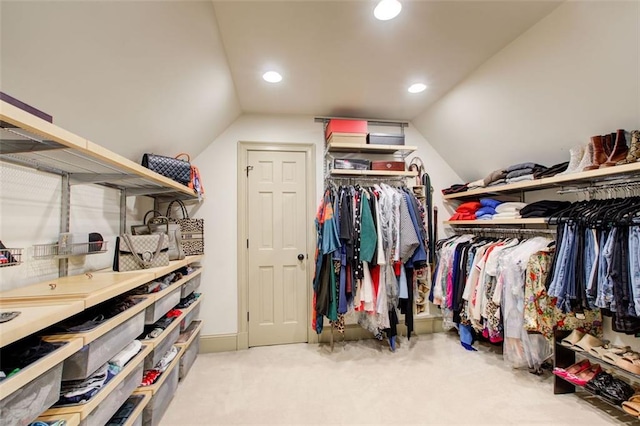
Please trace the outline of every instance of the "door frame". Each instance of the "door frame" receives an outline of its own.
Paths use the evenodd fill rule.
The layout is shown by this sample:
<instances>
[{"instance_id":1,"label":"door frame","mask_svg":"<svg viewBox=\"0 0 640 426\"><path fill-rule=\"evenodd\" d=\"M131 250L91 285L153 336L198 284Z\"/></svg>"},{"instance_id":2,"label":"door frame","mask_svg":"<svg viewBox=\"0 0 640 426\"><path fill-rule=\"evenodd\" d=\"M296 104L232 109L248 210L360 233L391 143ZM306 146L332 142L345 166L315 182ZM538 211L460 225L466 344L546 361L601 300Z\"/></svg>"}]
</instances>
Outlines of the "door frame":
<instances>
[{"instance_id":1,"label":"door frame","mask_svg":"<svg viewBox=\"0 0 640 426\"><path fill-rule=\"evenodd\" d=\"M248 296L248 251L245 243L248 238L248 217L247 213L248 199L248 182L246 169L249 151L305 152L305 161L307 182L306 189L307 200L306 204L307 238L306 280L308 298L307 303L310 308L313 300L313 292L311 288L315 264L314 260L316 243L315 228L313 221L315 214L316 167L315 162L316 155L315 144L257 142L239 141L238 146L237 188L238 218L238 231L237 249L238 269L237 273L238 281L238 322L237 345L238 350L249 348L249 339L247 315L249 303ZM317 335L310 329L310 320L311 310L305 319L308 343L317 342Z\"/></svg>"}]
</instances>

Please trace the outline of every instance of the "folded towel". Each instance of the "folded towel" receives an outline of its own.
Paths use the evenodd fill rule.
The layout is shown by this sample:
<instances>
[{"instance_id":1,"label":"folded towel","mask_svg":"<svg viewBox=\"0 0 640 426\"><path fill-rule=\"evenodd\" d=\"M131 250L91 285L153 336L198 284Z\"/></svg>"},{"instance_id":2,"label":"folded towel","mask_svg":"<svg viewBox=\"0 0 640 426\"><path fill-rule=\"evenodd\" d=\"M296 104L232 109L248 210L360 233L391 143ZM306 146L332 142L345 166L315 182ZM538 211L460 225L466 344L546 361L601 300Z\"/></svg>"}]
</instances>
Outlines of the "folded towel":
<instances>
[{"instance_id":1,"label":"folded towel","mask_svg":"<svg viewBox=\"0 0 640 426\"><path fill-rule=\"evenodd\" d=\"M495 208L496 212L499 213L511 211L516 210L520 210L526 206L527 205L526 203L518 202L506 202L499 205Z\"/></svg>"}]
</instances>

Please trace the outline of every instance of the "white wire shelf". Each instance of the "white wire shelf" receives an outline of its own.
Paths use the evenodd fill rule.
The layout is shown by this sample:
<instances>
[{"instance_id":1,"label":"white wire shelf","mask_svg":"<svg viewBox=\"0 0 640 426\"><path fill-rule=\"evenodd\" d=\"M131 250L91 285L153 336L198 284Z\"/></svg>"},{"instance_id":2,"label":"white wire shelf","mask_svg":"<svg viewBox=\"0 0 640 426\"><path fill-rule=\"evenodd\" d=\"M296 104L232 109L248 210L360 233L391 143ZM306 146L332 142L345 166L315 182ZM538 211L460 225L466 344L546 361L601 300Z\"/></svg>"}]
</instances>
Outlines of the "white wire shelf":
<instances>
[{"instance_id":1,"label":"white wire shelf","mask_svg":"<svg viewBox=\"0 0 640 426\"><path fill-rule=\"evenodd\" d=\"M73 256L80 256L106 253L108 250L108 241L98 241L94 242L89 242L66 244L60 244L58 243L33 245L34 251L33 257L36 259L61 258L65 258Z\"/></svg>"},{"instance_id":2,"label":"white wire shelf","mask_svg":"<svg viewBox=\"0 0 640 426\"><path fill-rule=\"evenodd\" d=\"M0 248L0 267L16 266L22 263L22 259L23 249L21 248Z\"/></svg>"}]
</instances>

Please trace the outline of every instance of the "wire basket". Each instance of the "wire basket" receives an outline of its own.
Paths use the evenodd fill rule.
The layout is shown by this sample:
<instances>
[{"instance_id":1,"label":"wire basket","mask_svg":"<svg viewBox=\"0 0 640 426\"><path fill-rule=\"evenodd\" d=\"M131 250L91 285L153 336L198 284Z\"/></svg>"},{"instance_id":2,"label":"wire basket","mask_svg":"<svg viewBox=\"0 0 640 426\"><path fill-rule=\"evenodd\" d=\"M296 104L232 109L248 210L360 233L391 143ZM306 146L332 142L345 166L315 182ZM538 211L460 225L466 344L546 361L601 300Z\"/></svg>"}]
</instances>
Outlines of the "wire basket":
<instances>
[{"instance_id":1,"label":"wire basket","mask_svg":"<svg viewBox=\"0 0 640 426\"><path fill-rule=\"evenodd\" d=\"M96 241L94 242L87 242L68 244L58 244L60 243L34 245L34 253L33 257L37 259L56 258L63 258L73 256L78 256L98 254L107 252L108 248L108 241Z\"/></svg>"},{"instance_id":2,"label":"wire basket","mask_svg":"<svg viewBox=\"0 0 640 426\"><path fill-rule=\"evenodd\" d=\"M22 263L22 256L23 248L0 248L0 267L14 266Z\"/></svg>"}]
</instances>

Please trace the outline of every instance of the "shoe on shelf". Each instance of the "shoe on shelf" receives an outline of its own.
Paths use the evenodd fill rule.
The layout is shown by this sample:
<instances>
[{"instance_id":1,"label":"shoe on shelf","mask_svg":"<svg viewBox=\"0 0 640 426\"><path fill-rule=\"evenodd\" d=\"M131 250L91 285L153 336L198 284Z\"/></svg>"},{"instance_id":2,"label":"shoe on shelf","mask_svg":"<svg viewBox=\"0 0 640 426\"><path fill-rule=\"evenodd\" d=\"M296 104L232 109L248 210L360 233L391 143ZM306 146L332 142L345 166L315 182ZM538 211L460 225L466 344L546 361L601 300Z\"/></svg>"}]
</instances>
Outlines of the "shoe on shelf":
<instances>
[{"instance_id":1,"label":"shoe on shelf","mask_svg":"<svg viewBox=\"0 0 640 426\"><path fill-rule=\"evenodd\" d=\"M599 347L590 348L589 352L591 355L603 360L604 361L615 365L618 358L630 350L630 346L622 346L607 344Z\"/></svg>"},{"instance_id":2,"label":"shoe on shelf","mask_svg":"<svg viewBox=\"0 0 640 426\"><path fill-rule=\"evenodd\" d=\"M574 329L566 338L562 339L561 344L563 346L568 347L572 347L577 343L584 337L585 333L582 332L576 329Z\"/></svg>"},{"instance_id":3,"label":"shoe on shelf","mask_svg":"<svg viewBox=\"0 0 640 426\"><path fill-rule=\"evenodd\" d=\"M618 162L617 165L627 164L636 162L640 160L640 130L635 130L630 133L629 141L630 140L629 150L627 155L625 159Z\"/></svg>"},{"instance_id":4,"label":"shoe on shelf","mask_svg":"<svg viewBox=\"0 0 640 426\"><path fill-rule=\"evenodd\" d=\"M612 375L603 371L601 371L591 380L585 385L585 389L593 394L600 395L606 387L610 385L614 379Z\"/></svg>"},{"instance_id":5,"label":"shoe on shelf","mask_svg":"<svg viewBox=\"0 0 640 426\"><path fill-rule=\"evenodd\" d=\"M619 378L614 377L608 385L603 388L601 394L599 395L615 405L620 406L631 397L635 394L635 389L630 385L624 381Z\"/></svg>"},{"instance_id":6,"label":"shoe on shelf","mask_svg":"<svg viewBox=\"0 0 640 426\"><path fill-rule=\"evenodd\" d=\"M629 148L628 148L625 136L625 132L622 128L616 131L616 137L614 146L611 153L606 162L600 165L601 168L616 166L618 162L626 159L628 152Z\"/></svg>"},{"instance_id":7,"label":"shoe on shelf","mask_svg":"<svg viewBox=\"0 0 640 426\"><path fill-rule=\"evenodd\" d=\"M590 334L585 334L573 347L574 350L579 351L588 351L592 348L602 346L603 342L596 337Z\"/></svg>"},{"instance_id":8,"label":"shoe on shelf","mask_svg":"<svg viewBox=\"0 0 640 426\"><path fill-rule=\"evenodd\" d=\"M608 158L611 153L610 148L610 135L602 136L598 135L591 138L591 143L593 146L593 161L591 165L585 167L584 170L594 170L599 168L601 164L607 163ZM607 148L610 150L607 153Z\"/></svg>"},{"instance_id":9,"label":"shoe on shelf","mask_svg":"<svg viewBox=\"0 0 640 426\"><path fill-rule=\"evenodd\" d=\"M585 147L584 154L578 166L577 172L587 171L587 167L593 166L594 151L594 147L593 142L589 142Z\"/></svg>"},{"instance_id":10,"label":"shoe on shelf","mask_svg":"<svg viewBox=\"0 0 640 426\"><path fill-rule=\"evenodd\" d=\"M567 168L564 172L558 173L558 176L565 175L581 171L583 170L578 167L584 155L585 147L582 145L578 145L570 148L570 159L569 164Z\"/></svg>"},{"instance_id":11,"label":"shoe on shelf","mask_svg":"<svg viewBox=\"0 0 640 426\"><path fill-rule=\"evenodd\" d=\"M633 352L627 352L616 361L616 365L621 368L625 370L634 374L640 375L640 354Z\"/></svg>"},{"instance_id":12,"label":"shoe on shelf","mask_svg":"<svg viewBox=\"0 0 640 426\"><path fill-rule=\"evenodd\" d=\"M576 374L569 373L565 377L566 380L576 385L583 387L590 381L599 373L603 370L599 364L593 364L588 368L583 370Z\"/></svg>"},{"instance_id":13,"label":"shoe on shelf","mask_svg":"<svg viewBox=\"0 0 640 426\"><path fill-rule=\"evenodd\" d=\"M558 367L553 368L553 374L554 374L560 377L565 378L570 375L576 375L585 370L590 369L591 365L588 359L583 360L578 362L570 366L565 369Z\"/></svg>"},{"instance_id":14,"label":"shoe on shelf","mask_svg":"<svg viewBox=\"0 0 640 426\"><path fill-rule=\"evenodd\" d=\"M628 414L635 417L640 417L640 402L630 401L626 401L622 403L622 409Z\"/></svg>"}]
</instances>

